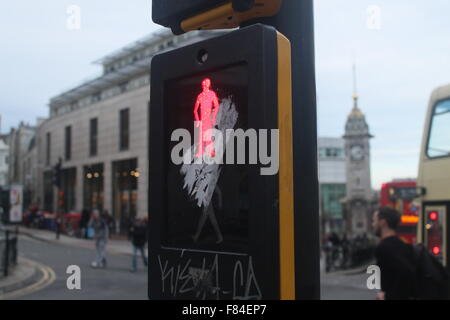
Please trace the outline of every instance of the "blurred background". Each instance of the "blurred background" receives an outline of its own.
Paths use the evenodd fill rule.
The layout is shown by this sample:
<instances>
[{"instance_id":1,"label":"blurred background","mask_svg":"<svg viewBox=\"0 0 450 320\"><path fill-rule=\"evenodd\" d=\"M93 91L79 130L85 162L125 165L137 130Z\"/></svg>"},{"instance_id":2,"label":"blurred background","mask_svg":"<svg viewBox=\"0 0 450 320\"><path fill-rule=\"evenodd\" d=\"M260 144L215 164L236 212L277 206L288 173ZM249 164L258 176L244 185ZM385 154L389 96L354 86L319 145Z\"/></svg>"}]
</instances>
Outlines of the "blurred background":
<instances>
[{"instance_id":1,"label":"blurred background","mask_svg":"<svg viewBox=\"0 0 450 320\"><path fill-rule=\"evenodd\" d=\"M225 31L197 31L178 36L151 22L151 0L137 0L132 2L95 0L29 2L18 0L4 4L0 14L2 29L0 116L0 183L4 226L0 230L0 249L3 253L0 281L0 297L31 299L147 299L147 273L144 260L135 255L141 235L138 229L147 224L147 127L150 92L149 68L151 57L159 53L215 36ZM322 299L373 299L375 293L366 287L366 267L373 263L373 253L376 242L371 225L371 213L379 206L392 206L403 214L399 234L405 242L415 243L420 206L416 194L420 150L428 103L432 90L449 82L450 67L448 34L450 26L448 1L316 0L315 5L316 72L318 112L318 147L320 204ZM96 268L103 262L94 251L99 244L92 237L107 224L107 244L108 268ZM80 265L85 285L81 290L67 290L68 265ZM17 193L17 208L9 208L9 196ZM15 209L22 218L20 225L13 224ZM92 213L99 217L90 224Z\"/></svg>"}]
</instances>

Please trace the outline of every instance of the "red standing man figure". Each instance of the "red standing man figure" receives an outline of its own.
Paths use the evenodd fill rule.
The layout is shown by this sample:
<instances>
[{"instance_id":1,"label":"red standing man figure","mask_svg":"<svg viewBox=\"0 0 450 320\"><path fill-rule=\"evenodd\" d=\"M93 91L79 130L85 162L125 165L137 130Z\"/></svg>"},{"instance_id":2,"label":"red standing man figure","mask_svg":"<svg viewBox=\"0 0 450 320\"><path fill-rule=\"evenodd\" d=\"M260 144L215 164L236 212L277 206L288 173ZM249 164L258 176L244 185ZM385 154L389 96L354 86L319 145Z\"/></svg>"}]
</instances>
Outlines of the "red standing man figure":
<instances>
[{"instance_id":1,"label":"red standing man figure","mask_svg":"<svg viewBox=\"0 0 450 320\"><path fill-rule=\"evenodd\" d=\"M219 101L216 93L211 89L211 80L207 78L202 81L203 91L198 96L195 104L194 111L195 125L199 130L200 132L196 157L198 158L202 156L204 148L207 148L210 156L214 158L215 154L214 148L212 145L212 130L216 123L216 117L219 110ZM200 106L200 116L199 118L198 110Z\"/></svg>"}]
</instances>

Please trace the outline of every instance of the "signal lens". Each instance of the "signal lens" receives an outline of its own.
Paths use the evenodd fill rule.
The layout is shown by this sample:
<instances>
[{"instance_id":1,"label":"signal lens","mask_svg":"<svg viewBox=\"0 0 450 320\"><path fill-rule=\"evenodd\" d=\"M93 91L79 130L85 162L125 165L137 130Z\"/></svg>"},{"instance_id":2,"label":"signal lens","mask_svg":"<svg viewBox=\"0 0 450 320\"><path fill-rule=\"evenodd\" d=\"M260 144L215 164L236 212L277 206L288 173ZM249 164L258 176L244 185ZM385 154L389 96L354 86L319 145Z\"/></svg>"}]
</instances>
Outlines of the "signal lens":
<instances>
[{"instance_id":1,"label":"signal lens","mask_svg":"<svg viewBox=\"0 0 450 320\"><path fill-rule=\"evenodd\" d=\"M438 255L439 254L441 250L440 251L440 247L436 246L435 245L432 249L432 253L435 255Z\"/></svg>"},{"instance_id":2,"label":"signal lens","mask_svg":"<svg viewBox=\"0 0 450 320\"><path fill-rule=\"evenodd\" d=\"M437 221L438 219L438 213L439 212L433 211L429 213L429 219L432 221Z\"/></svg>"}]
</instances>

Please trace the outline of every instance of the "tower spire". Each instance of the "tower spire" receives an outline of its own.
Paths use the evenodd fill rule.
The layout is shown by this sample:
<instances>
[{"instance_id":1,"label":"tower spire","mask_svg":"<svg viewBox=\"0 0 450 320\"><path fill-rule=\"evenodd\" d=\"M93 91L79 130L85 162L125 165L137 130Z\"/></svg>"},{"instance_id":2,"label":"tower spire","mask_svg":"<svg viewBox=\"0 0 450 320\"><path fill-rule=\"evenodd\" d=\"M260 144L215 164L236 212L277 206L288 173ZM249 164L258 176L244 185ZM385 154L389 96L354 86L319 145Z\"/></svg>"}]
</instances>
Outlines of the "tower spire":
<instances>
[{"instance_id":1,"label":"tower spire","mask_svg":"<svg viewBox=\"0 0 450 320\"><path fill-rule=\"evenodd\" d=\"M354 58L353 67L353 93L352 97L354 101L354 105L353 107L354 109L358 109L358 99L359 97L357 91L357 82L356 69L356 65L355 60Z\"/></svg>"}]
</instances>

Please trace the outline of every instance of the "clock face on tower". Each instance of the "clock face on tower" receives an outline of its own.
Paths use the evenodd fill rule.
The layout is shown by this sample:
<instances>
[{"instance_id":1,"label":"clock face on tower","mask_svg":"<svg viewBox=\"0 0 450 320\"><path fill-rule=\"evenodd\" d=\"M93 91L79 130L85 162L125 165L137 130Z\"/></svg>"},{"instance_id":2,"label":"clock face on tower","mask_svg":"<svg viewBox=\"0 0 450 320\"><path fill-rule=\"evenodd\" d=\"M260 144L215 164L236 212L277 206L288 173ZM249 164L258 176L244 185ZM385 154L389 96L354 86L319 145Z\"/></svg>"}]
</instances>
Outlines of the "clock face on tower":
<instances>
[{"instance_id":1,"label":"clock face on tower","mask_svg":"<svg viewBox=\"0 0 450 320\"><path fill-rule=\"evenodd\" d=\"M358 161L360 161L364 159L364 151L362 146L360 145L352 145L350 149L350 154L351 160Z\"/></svg>"}]
</instances>

